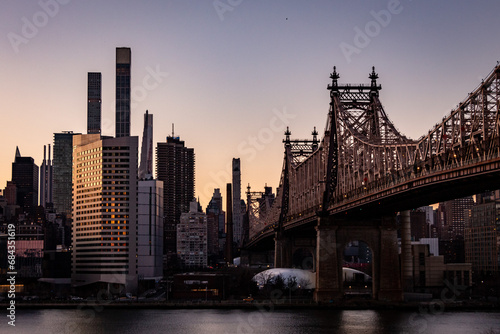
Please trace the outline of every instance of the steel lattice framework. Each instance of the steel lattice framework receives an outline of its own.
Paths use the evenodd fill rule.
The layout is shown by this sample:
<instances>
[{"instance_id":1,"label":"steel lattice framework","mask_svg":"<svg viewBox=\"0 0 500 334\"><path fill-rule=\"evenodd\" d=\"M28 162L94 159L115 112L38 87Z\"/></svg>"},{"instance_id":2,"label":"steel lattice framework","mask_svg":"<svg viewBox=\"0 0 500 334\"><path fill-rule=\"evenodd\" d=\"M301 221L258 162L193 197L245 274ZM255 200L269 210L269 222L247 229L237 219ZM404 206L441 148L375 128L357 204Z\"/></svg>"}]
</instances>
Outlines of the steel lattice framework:
<instances>
[{"instance_id":1,"label":"steel lattice framework","mask_svg":"<svg viewBox=\"0 0 500 334\"><path fill-rule=\"evenodd\" d=\"M249 236L255 238L267 230L283 231L285 225L308 216L325 214L349 201L385 189L389 189L409 180L499 157L500 119L500 65L497 65L481 84L446 117L418 140L413 140L400 133L388 117L379 99L381 86L377 84L378 75L374 67L369 75L371 85L338 85L339 76L335 67L330 76L332 83L327 87L330 92L331 102L323 138L318 142L316 129L311 140L291 140L288 127L284 139L285 153L280 183L273 205L250 219L251 230L255 232Z\"/></svg>"}]
</instances>

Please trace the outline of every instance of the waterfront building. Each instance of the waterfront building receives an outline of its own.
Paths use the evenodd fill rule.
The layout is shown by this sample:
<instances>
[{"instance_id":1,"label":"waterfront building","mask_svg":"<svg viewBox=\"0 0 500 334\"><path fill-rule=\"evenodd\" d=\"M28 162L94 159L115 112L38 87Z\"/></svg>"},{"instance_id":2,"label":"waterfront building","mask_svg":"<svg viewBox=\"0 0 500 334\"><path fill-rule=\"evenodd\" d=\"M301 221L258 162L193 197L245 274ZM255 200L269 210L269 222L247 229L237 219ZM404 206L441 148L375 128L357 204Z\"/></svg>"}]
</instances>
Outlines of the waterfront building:
<instances>
[{"instance_id":1,"label":"waterfront building","mask_svg":"<svg viewBox=\"0 0 500 334\"><path fill-rule=\"evenodd\" d=\"M138 263L137 250L137 191L138 137L102 138L99 134L73 135L73 222L72 285L76 287L96 283L106 284L108 287L118 285L122 287L128 292L135 292L137 288Z\"/></svg>"}]
</instances>

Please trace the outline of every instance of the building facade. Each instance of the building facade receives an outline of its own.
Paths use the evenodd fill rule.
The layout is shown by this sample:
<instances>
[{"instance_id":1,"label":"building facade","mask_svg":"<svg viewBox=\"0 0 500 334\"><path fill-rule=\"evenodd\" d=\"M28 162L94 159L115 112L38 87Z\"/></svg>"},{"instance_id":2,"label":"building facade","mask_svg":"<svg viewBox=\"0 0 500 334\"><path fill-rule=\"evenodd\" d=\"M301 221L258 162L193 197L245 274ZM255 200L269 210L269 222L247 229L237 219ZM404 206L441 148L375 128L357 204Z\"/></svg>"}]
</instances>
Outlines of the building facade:
<instances>
[{"instance_id":1,"label":"building facade","mask_svg":"<svg viewBox=\"0 0 500 334\"><path fill-rule=\"evenodd\" d=\"M181 214L180 221L177 227L177 252L181 265L188 268L203 268L207 266L207 246L208 242L207 231L207 219L206 214L202 212L197 201L193 200L190 204L190 211Z\"/></svg>"},{"instance_id":2,"label":"building facade","mask_svg":"<svg viewBox=\"0 0 500 334\"><path fill-rule=\"evenodd\" d=\"M87 135L74 135L73 140L74 149L73 154L73 221L72 230L73 234L72 273L72 286L81 286L96 283L102 283L110 285L119 285L129 292L135 292L137 288L138 263L137 252L137 193L138 137L103 138L98 134Z\"/></svg>"}]
</instances>

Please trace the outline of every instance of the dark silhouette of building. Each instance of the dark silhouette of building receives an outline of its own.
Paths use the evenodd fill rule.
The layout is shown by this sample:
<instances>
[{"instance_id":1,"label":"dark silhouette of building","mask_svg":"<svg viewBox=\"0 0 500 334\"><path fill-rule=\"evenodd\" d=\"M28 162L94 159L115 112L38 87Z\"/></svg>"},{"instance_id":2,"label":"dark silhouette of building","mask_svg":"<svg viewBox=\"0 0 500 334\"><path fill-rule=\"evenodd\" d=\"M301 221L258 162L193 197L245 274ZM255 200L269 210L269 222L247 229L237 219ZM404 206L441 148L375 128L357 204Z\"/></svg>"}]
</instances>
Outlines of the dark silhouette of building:
<instances>
[{"instance_id":1,"label":"dark silhouette of building","mask_svg":"<svg viewBox=\"0 0 500 334\"><path fill-rule=\"evenodd\" d=\"M49 143L48 148L48 160L46 154L46 147L44 144L44 156L42 164L40 167L40 204L43 208L47 209L52 206L53 196L53 169L51 155L51 147Z\"/></svg>"},{"instance_id":2,"label":"dark silhouette of building","mask_svg":"<svg viewBox=\"0 0 500 334\"><path fill-rule=\"evenodd\" d=\"M195 177L194 168L195 160L194 149L185 147L184 142L172 135L167 137L165 142L158 142L156 150L156 171L158 180L163 181L164 187L164 254L167 255L167 263L175 259L177 240L177 227L181 214L189 211L189 204L194 197L194 185Z\"/></svg>"},{"instance_id":3,"label":"dark silhouette of building","mask_svg":"<svg viewBox=\"0 0 500 334\"><path fill-rule=\"evenodd\" d=\"M220 241L224 241L220 239L224 233L224 222L225 214L222 208L222 197L219 188L215 189L212 197L206 209L207 221L207 229L209 262L212 262L219 257L221 249Z\"/></svg>"},{"instance_id":4,"label":"dark silhouette of building","mask_svg":"<svg viewBox=\"0 0 500 334\"><path fill-rule=\"evenodd\" d=\"M26 213L34 214L38 203L38 190L39 170L32 157L22 157L17 147L16 149L15 161L12 164L12 182L14 182L16 186L16 204L20 206Z\"/></svg>"},{"instance_id":5,"label":"dark silhouette of building","mask_svg":"<svg viewBox=\"0 0 500 334\"><path fill-rule=\"evenodd\" d=\"M131 48L116 48L116 129L116 137L130 136L130 114L131 92Z\"/></svg>"},{"instance_id":6,"label":"dark silhouette of building","mask_svg":"<svg viewBox=\"0 0 500 334\"><path fill-rule=\"evenodd\" d=\"M426 219L426 213L421 211L411 211L410 214L411 230L411 234L412 240L417 241L423 238L429 238L429 225Z\"/></svg>"},{"instance_id":7,"label":"dark silhouette of building","mask_svg":"<svg viewBox=\"0 0 500 334\"><path fill-rule=\"evenodd\" d=\"M88 83L87 116L87 134L101 134L101 72L88 72Z\"/></svg>"}]
</instances>

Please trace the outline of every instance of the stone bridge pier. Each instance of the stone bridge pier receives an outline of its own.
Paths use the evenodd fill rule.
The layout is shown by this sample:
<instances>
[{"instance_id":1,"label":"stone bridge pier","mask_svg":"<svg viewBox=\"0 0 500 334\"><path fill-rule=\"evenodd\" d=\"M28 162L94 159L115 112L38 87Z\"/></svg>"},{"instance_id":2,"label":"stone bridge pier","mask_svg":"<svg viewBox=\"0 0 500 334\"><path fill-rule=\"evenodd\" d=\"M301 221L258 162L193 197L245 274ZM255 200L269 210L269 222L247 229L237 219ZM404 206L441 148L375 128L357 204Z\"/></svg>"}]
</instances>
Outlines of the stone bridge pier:
<instances>
[{"instance_id":1,"label":"stone bridge pier","mask_svg":"<svg viewBox=\"0 0 500 334\"><path fill-rule=\"evenodd\" d=\"M316 229L317 238L316 245L315 267L316 271L316 288L314 294L315 302L326 302L342 298L344 294L342 268L344 249L349 242L357 240L365 242L372 251L372 291L374 300L402 301L402 293L397 238L396 215L379 219L365 220L339 220L332 217L318 217Z\"/></svg>"}]
</instances>

